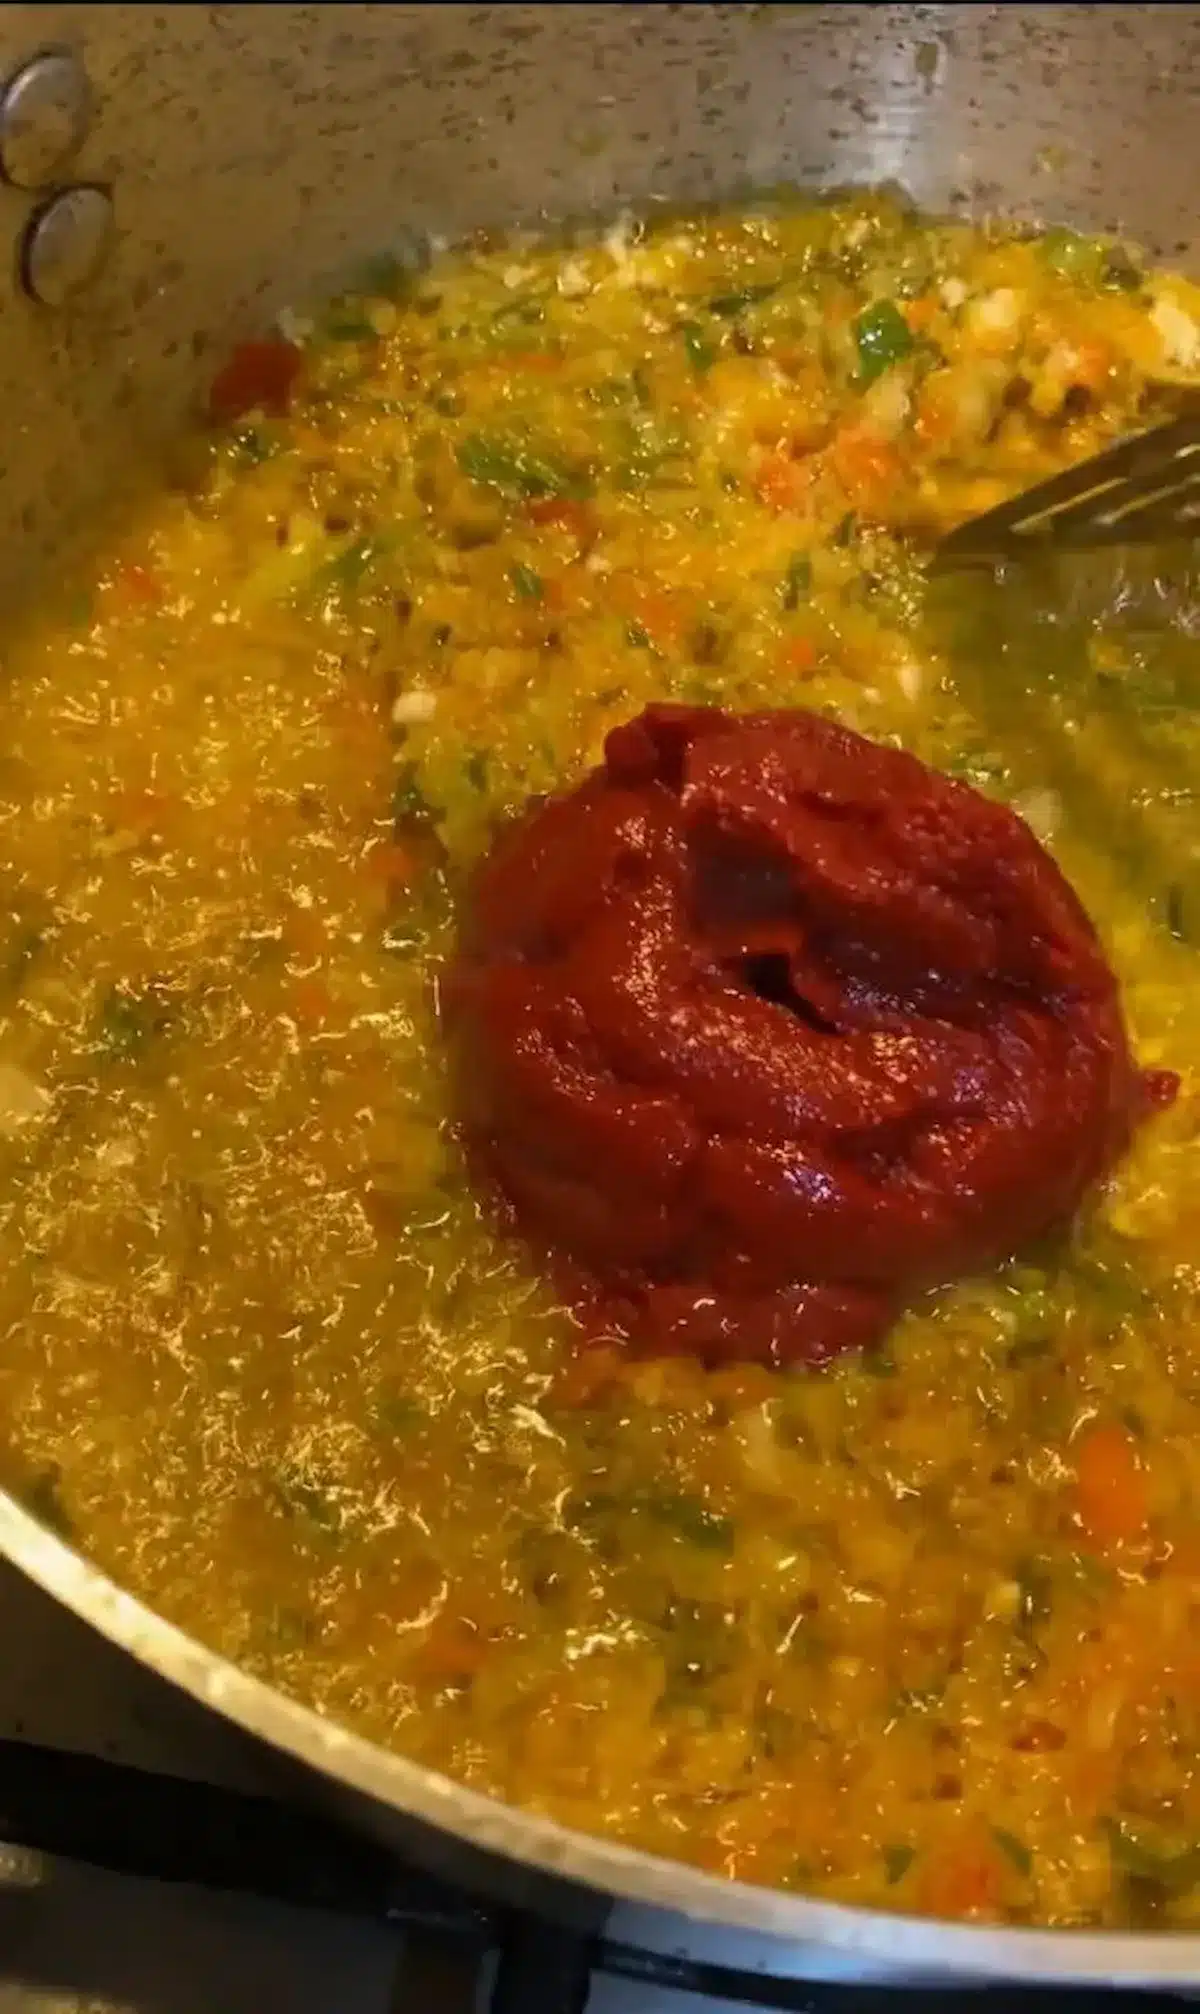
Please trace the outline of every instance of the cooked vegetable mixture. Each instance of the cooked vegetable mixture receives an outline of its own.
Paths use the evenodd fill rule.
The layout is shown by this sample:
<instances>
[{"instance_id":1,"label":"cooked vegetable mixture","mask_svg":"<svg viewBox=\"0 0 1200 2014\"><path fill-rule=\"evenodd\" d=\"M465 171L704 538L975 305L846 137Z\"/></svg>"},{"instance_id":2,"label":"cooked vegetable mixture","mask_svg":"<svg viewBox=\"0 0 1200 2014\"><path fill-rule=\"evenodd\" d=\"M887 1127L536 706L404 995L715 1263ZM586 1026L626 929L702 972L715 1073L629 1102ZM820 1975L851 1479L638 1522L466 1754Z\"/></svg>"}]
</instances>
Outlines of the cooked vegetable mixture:
<instances>
[{"instance_id":1,"label":"cooked vegetable mixture","mask_svg":"<svg viewBox=\"0 0 1200 2014\"><path fill-rule=\"evenodd\" d=\"M1186 580L1122 580L1104 618L1045 612L1031 578L1004 589L1016 644L1004 651L999 604L956 603L949 627L925 594L923 557L937 531L1172 406L1178 384L1200 383L1200 291L1114 243L928 223L867 197L661 220L566 244L484 240L417 273L381 265L319 320L238 353L212 390L228 429L182 451L172 487L90 580L9 647L0 762L0 1376L5 1478L35 1510L175 1620L323 1710L482 1790L733 1877L912 1911L1065 1924L1200 1919L1200 1106L1200 973L1186 860L1195 848L1197 606ZM1138 1060L1179 1071L1183 1084L1070 1241L920 1303L878 1348L819 1373L639 1362L580 1338L471 1193L454 1140L434 999L463 875L506 808L581 774L612 725L656 699L820 708L1017 804L1077 883L1122 980ZM1131 723L1163 758L1161 794L1134 783Z\"/></svg>"}]
</instances>

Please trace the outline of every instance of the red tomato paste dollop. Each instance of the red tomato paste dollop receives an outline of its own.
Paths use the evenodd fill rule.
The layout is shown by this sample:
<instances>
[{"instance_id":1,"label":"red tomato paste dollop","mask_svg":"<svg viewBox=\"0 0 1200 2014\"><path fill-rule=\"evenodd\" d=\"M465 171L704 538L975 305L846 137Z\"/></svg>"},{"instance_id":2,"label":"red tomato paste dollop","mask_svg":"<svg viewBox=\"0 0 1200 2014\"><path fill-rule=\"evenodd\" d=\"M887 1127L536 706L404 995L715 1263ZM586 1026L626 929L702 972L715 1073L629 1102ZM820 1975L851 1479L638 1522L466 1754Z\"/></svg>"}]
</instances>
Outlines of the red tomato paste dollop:
<instances>
[{"instance_id":1,"label":"red tomato paste dollop","mask_svg":"<svg viewBox=\"0 0 1200 2014\"><path fill-rule=\"evenodd\" d=\"M912 1294L997 1260L1069 1221L1088 1189L1124 1150L1141 1114L1174 1095L1174 1079L1143 1077L1131 1059L1117 987L1087 915L1055 864L1016 814L903 754L800 710L744 715L660 704L608 735L604 764L573 793L538 802L500 836L474 879L448 998L459 1042L467 1136L534 1246L567 1262L599 1318L644 1353L691 1352L704 1361L820 1362L876 1339Z\"/></svg>"}]
</instances>

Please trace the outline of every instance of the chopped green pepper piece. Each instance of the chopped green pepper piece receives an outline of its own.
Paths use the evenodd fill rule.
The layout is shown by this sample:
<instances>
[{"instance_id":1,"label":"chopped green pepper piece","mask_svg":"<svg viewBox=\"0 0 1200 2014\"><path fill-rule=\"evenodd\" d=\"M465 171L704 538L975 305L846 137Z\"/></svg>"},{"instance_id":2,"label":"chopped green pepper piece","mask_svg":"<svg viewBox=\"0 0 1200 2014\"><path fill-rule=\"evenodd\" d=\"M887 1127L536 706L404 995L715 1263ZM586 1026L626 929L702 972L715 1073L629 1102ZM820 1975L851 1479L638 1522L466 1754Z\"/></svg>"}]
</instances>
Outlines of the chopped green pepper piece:
<instances>
[{"instance_id":1,"label":"chopped green pepper piece","mask_svg":"<svg viewBox=\"0 0 1200 2014\"><path fill-rule=\"evenodd\" d=\"M483 749L474 749L467 757L464 764L464 775L473 788L481 792L486 790L488 783L489 759L487 751Z\"/></svg>"},{"instance_id":2,"label":"chopped green pepper piece","mask_svg":"<svg viewBox=\"0 0 1200 2014\"><path fill-rule=\"evenodd\" d=\"M1064 228L1048 231L1038 242L1038 247L1047 265L1065 279L1095 284L1100 277L1104 249L1097 240Z\"/></svg>"},{"instance_id":3,"label":"chopped green pepper piece","mask_svg":"<svg viewBox=\"0 0 1200 2014\"><path fill-rule=\"evenodd\" d=\"M859 354L859 383L868 386L880 375L908 355L914 347L914 338L905 318L892 300L884 299L872 303L859 314L853 325Z\"/></svg>"},{"instance_id":4,"label":"chopped green pepper piece","mask_svg":"<svg viewBox=\"0 0 1200 2014\"><path fill-rule=\"evenodd\" d=\"M911 1866L915 1858L915 1849L905 1844L885 1845L882 1852L888 1885L895 1885L901 1881Z\"/></svg>"}]
</instances>

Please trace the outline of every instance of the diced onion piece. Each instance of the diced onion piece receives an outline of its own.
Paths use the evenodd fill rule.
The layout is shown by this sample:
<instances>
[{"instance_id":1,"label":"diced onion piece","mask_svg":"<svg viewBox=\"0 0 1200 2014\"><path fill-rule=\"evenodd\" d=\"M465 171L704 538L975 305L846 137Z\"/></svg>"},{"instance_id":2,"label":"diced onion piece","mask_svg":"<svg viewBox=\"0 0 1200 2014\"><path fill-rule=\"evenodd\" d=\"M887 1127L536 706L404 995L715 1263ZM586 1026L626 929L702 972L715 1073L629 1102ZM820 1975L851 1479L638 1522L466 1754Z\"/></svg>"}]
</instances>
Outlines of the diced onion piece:
<instances>
[{"instance_id":1,"label":"diced onion piece","mask_svg":"<svg viewBox=\"0 0 1200 2014\"><path fill-rule=\"evenodd\" d=\"M51 1103L50 1095L43 1086L15 1065L0 1062L0 1136L11 1137L27 1125L44 1117Z\"/></svg>"},{"instance_id":2,"label":"diced onion piece","mask_svg":"<svg viewBox=\"0 0 1200 2014\"><path fill-rule=\"evenodd\" d=\"M415 687L398 695L392 706L392 720L395 725L412 725L426 722L432 718L437 709L437 695L425 689Z\"/></svg>"},{"instance_id":3,"label":"diced onion piece","mask_svg":"<svg viewBox=\"0 0 1200 2014\"><path fill-rule=\"evenodd\" d=\"M1184 369L1193 369L1200 363L1200 331L1194 318L1169 293L1163 292L1156 297L1151 312L1151 318L1163 342L1164 360L1167 364Z\"/></svg>"}]
</instances>

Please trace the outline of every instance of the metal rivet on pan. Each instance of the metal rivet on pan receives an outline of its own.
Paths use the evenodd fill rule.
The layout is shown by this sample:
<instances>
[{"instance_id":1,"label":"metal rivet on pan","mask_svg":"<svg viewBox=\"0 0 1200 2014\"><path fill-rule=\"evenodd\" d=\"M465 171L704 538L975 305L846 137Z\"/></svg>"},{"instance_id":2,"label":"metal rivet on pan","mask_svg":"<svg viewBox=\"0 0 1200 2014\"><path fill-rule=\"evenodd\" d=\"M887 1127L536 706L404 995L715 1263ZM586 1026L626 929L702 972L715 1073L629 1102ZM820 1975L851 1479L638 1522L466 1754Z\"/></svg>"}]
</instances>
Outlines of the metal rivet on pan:
<instances>
[{"instance_id":1,"label":"metal rivet on pan","mask_svg":"<svg viewBox=\"0 0 1200 2014\"><path fill-rule=\"evenodd\" d=\"M93 101L89 79L80 59L70 50L49 50L30 58L0 90L0 175L11 184L28 190L44 187L64 171L82 143L91 120Z\"/></svg>"},{"instance_id":2,"label":"metal rivet on pan","mask_svg":"<svg viewBox=\"0 0 1200 2014\"><path fill-rule=\"evenodd\" d=\"M115 230L112 199L104 189L93 185L80 185L60 191L39 207L30 218L21 241L19 260L20 279L27 292L46 306L59 307L91 281L101 269L110 249Z\"/></svg>"}]
</instances>

